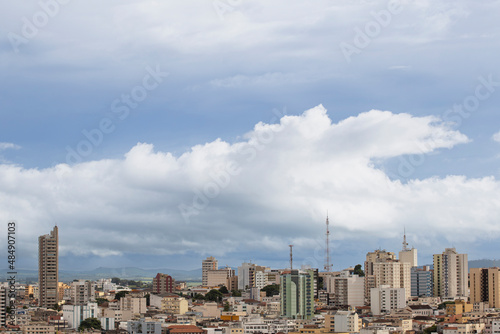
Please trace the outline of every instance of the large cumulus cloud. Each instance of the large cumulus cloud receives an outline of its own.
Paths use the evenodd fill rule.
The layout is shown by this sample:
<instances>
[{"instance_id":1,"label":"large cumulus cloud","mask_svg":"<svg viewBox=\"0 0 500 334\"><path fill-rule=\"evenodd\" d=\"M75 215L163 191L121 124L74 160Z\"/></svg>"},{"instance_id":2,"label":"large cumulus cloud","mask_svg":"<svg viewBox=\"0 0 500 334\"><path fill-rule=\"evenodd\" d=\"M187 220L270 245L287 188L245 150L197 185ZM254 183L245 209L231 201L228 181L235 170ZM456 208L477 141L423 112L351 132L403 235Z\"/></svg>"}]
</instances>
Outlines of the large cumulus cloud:
<instances>
[{"instance_id":1,"label":"large cumulus cloud","mask_svg":"<svg viewBox=\"0 0 500 334\"><path fill-rule=\"evenodd\" d=\"M412 231L413 239L429 252L442 250L443 246L435 241L459 242L497 238L500 234L500 229L496 223L500 212L500 189L496 178L469 179L463 176L434 177L404 182L391 178L373 162L408 154L426 154L468 142L469 138L434 117L415 117L410 114L373 110L333 123L321 105L298 116L284 116L275 124L259 123L239 140L231 143L220 140L198 145L179 156L155 150L153 144L138 143L121 158L86 162L73 165L62 164L46 169L28 169L12 164L0 164L0 210L2 220L17 220L22 227L24 247L36 254L36 238L56 222L61 228L61 255L74 256L92 254L102 256L130 253L164 255L213 253L223 257L235 252L245 252L265 257L277 251L285 253L288 243L293 242L302 249L302 256L315 252L323 231L326 209L334 226L335 248L352 242L396 236L404 225ZM359 256L369 250L361 247Z\"/></svg>"}]
</instances>

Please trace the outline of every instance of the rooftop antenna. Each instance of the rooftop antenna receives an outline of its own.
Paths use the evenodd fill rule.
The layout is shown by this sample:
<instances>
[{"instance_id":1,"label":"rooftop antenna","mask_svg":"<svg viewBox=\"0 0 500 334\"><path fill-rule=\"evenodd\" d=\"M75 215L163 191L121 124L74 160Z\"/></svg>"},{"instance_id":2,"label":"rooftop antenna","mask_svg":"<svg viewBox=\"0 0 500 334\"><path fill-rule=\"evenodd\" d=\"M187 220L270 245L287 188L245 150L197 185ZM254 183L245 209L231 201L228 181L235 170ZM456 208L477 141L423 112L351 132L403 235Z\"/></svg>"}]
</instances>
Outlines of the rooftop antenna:
<instances>
[{"instance_id":1,"label":"rooftop antenna","mask_svg":"<svg viewBox=\"0 0 500 334\"><path fill-rule=\"evenodd\" d=\"M408 244L406 240L406 236L405 227L404 229L404 239L402 245L403 245L403 249L401 250L405 251L408 251Z\"/></svg>"},{"instance_id":2,"label":"rooftop antenna","mask_svg":"<svg viewBox=\"0 0 500 334\"><path fill-rule=\"evenodd\" d=\"M289 245L290 249L290 268L292 271L293 267L293 254L292 250L293 246L292 244Z\"/></svg>"},{"instance_id":3,"label":"rooftop antenna","mask_svg":"<svg viewBox=\"0 0 500 334\"><path fill-rule=\"evenodd\" d=\"M325 263L324 270L327 272L331 272L332 268L332 264L330 263L330 259L329 240L329 233L330 235L329 227L329 223L328 212L327 210L326 225L326 247L325 253L326 251L325 258Z\"/></svg>"}]
</instances>

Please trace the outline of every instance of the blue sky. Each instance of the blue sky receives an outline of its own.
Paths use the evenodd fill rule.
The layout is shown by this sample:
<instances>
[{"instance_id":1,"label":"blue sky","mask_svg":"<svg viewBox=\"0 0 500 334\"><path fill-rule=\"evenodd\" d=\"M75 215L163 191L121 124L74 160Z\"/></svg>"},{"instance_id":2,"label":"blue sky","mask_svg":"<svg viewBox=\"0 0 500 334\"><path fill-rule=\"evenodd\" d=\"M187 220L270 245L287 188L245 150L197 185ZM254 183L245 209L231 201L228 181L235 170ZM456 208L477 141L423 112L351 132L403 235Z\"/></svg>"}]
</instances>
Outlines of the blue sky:
<instances>
[{"instance_id":1,"label":"blue sky","mask_svg":"<svg viewBox=\"0 0 500 334\"><path fill-rule=\"evenodd\" d=\"M453 245L471 259L498 258L499 180L500 125L498 109L500 97L498 1L332 1L260 0L108 1L50 0L11 2L0 0L4 9L0 13L0 219L17 221L19 266L35 268L37 235L48 233L56 222L60 228L61 269L92 269L98 266L124 266L198 268L203 258L212 254L225 264L236 266L245 260L280 268L287 264L289 243L295 244L295 261L323 267L325 214L328 209L333 230L332 255L335 270L363 262L365 253L379 247L399 252L405 226L410 244L419 249L421 263L430 263L431 255Z\"/></svg>"}]
</instances>

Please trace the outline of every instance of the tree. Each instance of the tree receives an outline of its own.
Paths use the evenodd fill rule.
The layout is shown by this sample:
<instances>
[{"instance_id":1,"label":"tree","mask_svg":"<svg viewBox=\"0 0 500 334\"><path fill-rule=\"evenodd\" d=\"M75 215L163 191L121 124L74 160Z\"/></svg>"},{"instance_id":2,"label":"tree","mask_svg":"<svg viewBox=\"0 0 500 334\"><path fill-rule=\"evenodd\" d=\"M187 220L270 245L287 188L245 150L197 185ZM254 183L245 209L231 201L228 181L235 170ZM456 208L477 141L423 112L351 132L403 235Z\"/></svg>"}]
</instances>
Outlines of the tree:
<instances>
[{"instance_id":1,"label":"tree","mask_svg":"<svg viewBox=\"0 0 500 334\"><path fill-rule=\"evenodd\" d=\"M230 311L230 305L227 301L224 305L223 311L226 312Z\"/></svg>"},{"instance_id":2,"label":"tree","mask_svg":"<svg viewBox=\"0 0 500 334\"><path fill-rule=\"evenodd\" d=\"M128 291L121 291L115 294L115 299L119 300L127 294L130 292Z\"/></svg>"},{"instance_id":3,"label":"tree","mask_svg":"<svg viewBox=\"0 0 500 334\"><path fill-rule=\"evenodd\" d=\"M83 331L86 329L98 329L98 330L102 329L100 320L96 318L87 318L81 322L79 327L78 328L79 331Z\"/></svg>"},{"instance_id":4,"label":"tree","mask_svg":"<svg viewBox=\"0 0 500 334\"><path fill-rule=\"evenodd\" d=\"M207 300L219 302L222 301L223 295L220 291L216 289L212 289L205 295L205 299Z\"/></svg>"},{"instance_id":5,"label":"tree","mask_svg":"<svg viewBox=\"0 0 500 334\"><path fill-rule=\"evenodd\" d=\"M364 270L363 272L361 264L357 264L354 268L353 274L356 274L360 276L358 277L364 277L365 275Z\"/></svg>"},{"instance_id":6,"label":"tree","mask_svg":"<svg viewBox=\"0 0 500 334\"><path fill-rule=\"evenodd\" d=\"M229 292L226 286L222 286L219 290L222 294L226 294L229 293Z\"/></svg>"},{"instance_id":7,"label":"tree","mask_svg":"<svg viewBox=\"0 0 500 334\"><path fill-rule=\"evenodd\" d=\"M242 295L240 290L232 290L231 292L232 296L237 297L241 297Z\"/></svg>"},{"instance_id":8,"label":"tree","mask_svg":"<svg viewBox=\"0 0 500 334\"><path fill-rule=\"evenodd\" d=\"M100 306L104 303L109 301L108 300L104 298L96 298L96 301L99 307Z\"/></svg>"},{"instance_id":9,"label":"tree","mask_svg":"<svg viewBox=\"0 0 500 334\"><path fill-rule=\"evenodd\" d=\"M196 293L192 298L194 300L205 300L205 296L201 295L203 294Z\"/></svg>"},{"instance_id":10,"label":"tree","mask_svg":"<svg viewBox=\"0 0 500 334\"><path fill-rule=\"evenodd\" d=\"M116 277L113 277L111 280L111 282L116 284L120 284L120 280L121 282L120 278Z\"/></svg>"},{"instance_id":11,"label":"tree","mask_svg":"<svg viewBox=\"0 0 500 334\"><path fill-rule=\"evenodd\" d=\"M56 311L60 311L61 310L61 306L57 303L53 305L55 306L52 308Z\"/></svg>"},{"instance_id":12,"label":"tree","mask_svg":"<svg viewBox=\"0 0 500 334\"><path fill-rule=\"evenodd\" d=\"M453 304L456 302L452 301L446 301L448 302L444 302L438 305L438 309L446 309L446 305L449 304Z\"/></svg>"},{"instance_id":13,"label":"tree","mask_svg":"<svg viewBox=\"0 0 500 334\"><path fill-rule=\"evenodd\" d=\"M265 291L266 293L266 297L271 297L280 293L280 286L276 284L271 284L273 285L268 285L261 289L261 291Z\"/></svg>"},{"instance_id":14,"label":"tree","mask_svg":"<svg viewBox=\"0 0 500 334\"><path fill-rule=\"evenodd\" d=\"M145 295L146 301L146 306L150 306L150 295L149 293Z\"/></svg>"},{"instance_id":15,"label":"tree","mask_svg":"<svg viewBox=\"0 0 500 334\"><path fill-rule=\"evenodd\" d=\"M438 326L434 325L433 326L426 328L423 330L424 334L429 334L433 332L437 332L437 327Z\"/></svg>"}]
</instances>

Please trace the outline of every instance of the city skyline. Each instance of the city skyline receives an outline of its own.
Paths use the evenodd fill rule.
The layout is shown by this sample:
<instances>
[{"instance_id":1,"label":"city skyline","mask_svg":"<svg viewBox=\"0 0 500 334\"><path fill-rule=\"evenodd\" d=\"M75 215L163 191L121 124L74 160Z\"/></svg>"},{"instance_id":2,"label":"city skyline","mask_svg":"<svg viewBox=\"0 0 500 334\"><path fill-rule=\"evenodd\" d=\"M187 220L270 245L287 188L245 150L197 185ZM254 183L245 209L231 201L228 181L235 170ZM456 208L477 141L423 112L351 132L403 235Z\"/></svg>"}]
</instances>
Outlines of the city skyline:
<instances>
[{"instance_id":1,"label":"city skyline","mask_svg":"<svg viewBox=\"0 0 500 334\"><path fill-rule=\"evenodd\" d=\"M59 268L69 270L135 266L186 269L199 268L200 260L210 254L233 266L249 260L274 267L285 267L291 243L296 263L324 268L325 222L327 211L330 222L330 253L334 271L363 262L365 252L380 248L399 252L405 227L409 244L419 249L419 264L432 264L432 255L452 246L472 259L500 258L500 202L500 117L497 110L500 100L500 75L497 64L498 44L497 2L452 1L328 1L233 1L224 10L208 1L46 1L6 3L0 15L0 70L3 75L0 91L0 220L17 222L16 256L18 268L36 268L37 238L56 224L60 229Z\"/></svg>"}]
</instances>

